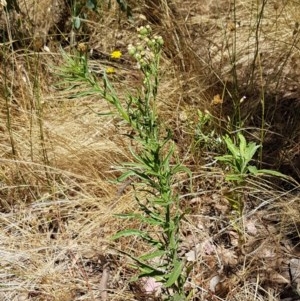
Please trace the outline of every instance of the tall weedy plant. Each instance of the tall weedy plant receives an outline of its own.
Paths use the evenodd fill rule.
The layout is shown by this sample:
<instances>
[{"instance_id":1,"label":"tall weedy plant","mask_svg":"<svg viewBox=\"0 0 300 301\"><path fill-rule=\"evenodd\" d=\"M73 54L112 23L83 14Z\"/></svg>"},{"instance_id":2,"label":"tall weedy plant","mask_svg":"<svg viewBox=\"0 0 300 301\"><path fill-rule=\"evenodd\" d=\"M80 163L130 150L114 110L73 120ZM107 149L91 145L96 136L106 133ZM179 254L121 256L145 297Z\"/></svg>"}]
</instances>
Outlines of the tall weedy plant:
<instances>
[{"instance_id":1,"label":"tall weedy plant","mask_svg":"<svg viewBox=\"0 0 300 301\"><path fill-rule=\"evenodd\" d=\"M179 204L179 196L173 188L178 173L189 173L189 170L176 161L174 154L174 144L171 138L170 131L164 129L157 115L157 103L156 99L159 83L159 66L163 41L162 37L153 35L150 26L138 28L139 42L135 45L129 45L128 50L137 62L143 75L143 82L137 96L130 94L125 104L122 103L104 70L102 83L88 71L87 56L79 52L80 58L73 59L65 54L66 64L61 70L62 76L69 82L73 82L77 85L79 81L89 84L93 89L79 95L97 93L114 106L120 116L132 129L131 139L135 141L136 150L131 149L133 161L129 163L125 163L121 166L122 174L118 180L123 181L129 178L133 179L133 186L135 190L135 198L139 211L118 215L119 218L137 220L145 230L133 229L128 229L118 232L112 239L117 240L123 237L134 236L139 238L147 244L149 252L138 257L125 251L127 255L133 259L139 272L137 278L149 277L163 288L168 300L185 300L184 286L190 269L180 257L178 253L179 247L179 237L180 223L183 216ZM112 54L115 58L121 54L116 51Z\"/></svg>"},{"instance_id":2,"label":"tall weedy plant","mask_svg":"<svg viewBox=\"0 0 300 301\"><path fill-rule=\"evenodd\" d=\"M182 214L179 209L179 199L177 194L172 188L177 173L189 171L179 163L172 164L174 149L174 145L170 138L170 132L164 133L157 116L156 99L159 82L158 76L160 55L163 42L162 37L152 36L151 27L147 26L138 29L140 42L136 45L129 45L129 52L137 61L143 73L144 77L142 94L137 97L130 96L127 105L128 119L131 126L135 129L136 133L133 139L138 142L140 149L139 153L132 151L134 162L125 164L123 174L119 180L124 180L129 177L135 177L140 180L135 185L136 189L143 194L137 193L135 197L139 208L140 213L131 213L119 216L123 218L137 219L143 224L149 226L143 228L152 230L141 231L136 229L127 229L115 235L114 239L130 235L136 235L149 244L151 248L149 252L137 258L131 256L135 261L140 272L138 277L153 277L164 286L166 292L170 299L177 300L184 300L185 296L183 288L187 275L188 270L184 270L185 264L178 254L179 244L179 231ZM154 237L153 227L158 229Z\"/></svg>"}]
</instances>

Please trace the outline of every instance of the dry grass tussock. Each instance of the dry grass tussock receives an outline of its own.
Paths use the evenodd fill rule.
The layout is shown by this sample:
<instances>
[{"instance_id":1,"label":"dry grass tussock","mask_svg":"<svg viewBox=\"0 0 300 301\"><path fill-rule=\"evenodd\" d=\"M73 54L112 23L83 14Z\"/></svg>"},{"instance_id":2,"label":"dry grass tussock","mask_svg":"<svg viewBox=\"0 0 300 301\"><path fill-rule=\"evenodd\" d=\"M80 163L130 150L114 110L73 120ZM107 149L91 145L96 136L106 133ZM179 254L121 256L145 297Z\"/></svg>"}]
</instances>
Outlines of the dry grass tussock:
<instances>
[{"instance_id":1,"label":"dry grass tussock","mask_svg":"<svg viewBox=\"0 0 300 301\"><path fill-rule=\"evenodd\" d=\"M100 57L93 60L93 66L109 64L106 56L116 48L125 51L127 44L132 42L136 26L152 21L154 30L165 35L166 47L162 60L161 85L158 97L160 119L173 130L178 156L193 172L193 191L189 191L185 181L179 178L175 188L181 193L181 209L187 212L181 228L181 256L195 263L185 290L192 292L192 300L299 300L299 215L299 193L285 191L270 181L253 178L236 189L224 180L224 172L213 163L217 145L207 145L198 153L191 127L198 124L197 109L215 111L210 101L215 94L224 94L224 116L218 108L217 122L225 120L226 102L230 103L233 83L231 60L236 57L240 93L250 93L248 89L252 83L254 102L258 102L262 78L266 83L264 92L272 101L277 94L278 106L289 99L299 103L299 97L289 88L295 85L296 68L290 68L298 59L298 31L294 33L297 10L293 9L298 3L290 1L276 2L268 0L263 20L266 24L259 33L259 40L255 40L255 5L256 1L236 2L236 23L232 24L232 12L227 1L190 1L189 8L175 1L173 7L165 1L152 1L132 5L135 23L128 22L115 6L101 15L92 15L84 30L89 33L89 44ZM54 74L63 61L55 39L48 36L48 45L54 45L49 52L41 49L36 53L29 42L26 49L14 44L1 50L0 118L1 163L0 180L0 262L1 272L0 299L17 301L130 300L160 300L160 297L145 295L143 283L127 284L134 271L130 267L130 260L116 251L113 247L135 254L144 252L146 247L137 239L122 239L113 246L110 238L115 232L128 226L129 222L117 220L113 214L134 211L136 207L131 186L111 182L120 174L114 169L119 163L131 160L127 128L113 113L111 107L98 96L72 97L83 88L77 87L67 90L56 84L61 80ZM124 63L115 66L118 73L110 78L121 92L135 89L140 82L140 73L125 54ZM243 199L240 216L231 201L241 194ZM262 45L261 56L254 57L257 42ZM87 40L83 29L76 38ZM146 8L154 5L158 14ZM232 53L234 38L236 42L235 54ZM275 78L267 77L269 73L276 74ZM264 59L263 53L268 53L268 59ZM291 141L294 147L298 140ZM270 70L278 65L278 70Z\"/></svg>"},{"instance_id":2,"label":"dry grass tussock","mask_svg":"<svg viewBox=\"0 0 300 301\"><path fill-rule=\"evenodd\" d=\"M299 2L295 1L203 1L190 1L188 5L180 1L175 1L167 6L166 1L147 0L146 4L148 8L144 12L154 22L166 41L166 55L177 67L179 83L182 93L181 105L190 109L195 107L208 109L224 121L219 123L223 127L228 127L228 115L233 122L241 121L252 139L264 140L264 160L268 165L299 177L299 137L298 133L300 128L298 115L299 109L299 92L298 77L299 51L298 8ZM213 101L215 95L219 95L220 102ZM262 128L263 123L263 135L257 130ZM273 145L279 146L274 149Z\"/></svg>"},{"instance_id":3,"label":"dry grass tussock","mask_svg":"<svg viewBox=\"0 0 300 301\"><path fill-rule=\"evenodd\" d=\"M133 208L132 197L118 193L118 186L110 182L118 176L114 168L119 161L129 161L127 142L116 129L117 121L111 115L99 116L98 113L111 112L105 101L95 97L89 98L71 99L71 93L58 91L54 84L60 79L53 77L48 67L58 65L58 53L41 53L40 56L31 52L24 53L21 49L12 52L8 49L1 54L8 60L2 61L1 84L1 254L1 300L76 300L81 296L81 300L95 300L100 293L99 286L103 264L110 253L105 250L111 236L119 226L119 222L111 215ZM109 280L118 288L120 278ZM99 269L99 273L94 273L95 269ZM122 296L122 290L117 293Z\"/></svg>"},{"instance_id":4,"label":"dry grass tussock","mask_svg":"<svg viewBox=\"0 0 300 301\"><path fill-rule=\"evenodd\" d=\"M286 172L292 172L295 177L299 176L299 125L299 86L298 82L299 64L299 23L298 1L202 1L202 3L192 2L188 8L178 2L174 14L174 22L180 29L182 56L190 71L195 67L194 76L206 74L206 85L212 84L209 103L214 104L213 96L219 93L222 105L215 105L209 109L225 118L228 114L232 119L237 117L231 114L237 107L241 110L236 113L242 120L250 135L258 138L257 128L264 124L264 159L275 168L281 168ZM203 85L199 85L198 93L203 92ZM239 103L244 96L246 97L243 102ZM279 146L275 151L273 145ZM199 73L199 65L203 67ZM194 81L191 87L195 87Z\"/></svg>"}]
</instances>

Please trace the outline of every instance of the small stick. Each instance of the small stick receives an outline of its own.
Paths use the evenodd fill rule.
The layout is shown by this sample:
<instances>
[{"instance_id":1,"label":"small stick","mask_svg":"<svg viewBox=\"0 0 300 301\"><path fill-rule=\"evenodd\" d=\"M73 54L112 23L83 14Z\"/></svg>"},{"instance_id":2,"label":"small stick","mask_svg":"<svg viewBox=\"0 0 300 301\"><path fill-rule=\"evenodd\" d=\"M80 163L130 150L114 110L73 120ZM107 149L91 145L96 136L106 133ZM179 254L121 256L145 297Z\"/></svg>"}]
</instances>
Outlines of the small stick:
<instances>
[{"instance_id":1,"label":"small stick","mask_svg":"<svg viewBox=\"0 0 300 301\"><path fill-rule=\"evenodd\" d=\"M107 291L107 284L109 277L109 272L108 263L106 263L103 267L102 277L100 283L100 287L101 295L100 293L101 299L103 301L107 301L108 294Z\"/></svg>"}]
</instances>

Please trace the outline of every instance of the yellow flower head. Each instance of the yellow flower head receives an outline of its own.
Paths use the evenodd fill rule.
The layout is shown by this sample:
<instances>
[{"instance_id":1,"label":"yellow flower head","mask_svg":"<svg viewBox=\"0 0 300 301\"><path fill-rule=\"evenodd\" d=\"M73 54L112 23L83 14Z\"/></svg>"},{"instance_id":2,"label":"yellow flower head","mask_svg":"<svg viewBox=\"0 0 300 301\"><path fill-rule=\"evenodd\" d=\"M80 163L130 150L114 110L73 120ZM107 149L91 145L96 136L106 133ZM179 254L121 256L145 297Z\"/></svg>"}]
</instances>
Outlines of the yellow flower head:
<instances>
[{"instance_id":1,"label":"yellow flower head","mask_svg":"<svg viewBox=\"0 0 300 301\"><path fill-rule=\"evenodd\" d=\"M88 45L85 43L79 43L77 46L77 50L81 53L86 53L88 50Z\"/></svg>"},{"instance_id":2,"label":"yellow flower head","mask_svg":"<svg viewBox=\"0 0 300 301\"><path fill-rule=\"evenodd\" d=\"M117 50L116 50L112 52L110 57L113 59L117 59L121 58L122 54L121 51Z\"/></svg>"},{"instance_id":3,"label":"yellow flower head","mask_svg":"<svg viewBox=\"0 0 300 301\"><path fill-rule=\"evenodd\" d=\"M106 71L107 74L111 74L115 73L115 69L112 67L107 67L105 71Z\"/></svg>"},{"instance_id":4,"label":"yellow flower head","mask_svg":"<svg viewBox=\"0 0 300 301\"><path fill-rule=\"evenodd\" d=\"M221 94L218 94L214 96L212 101L211 103L212 105L216 105L223 104L223 100L221 96L219 95Z\"/></svg>"}]
</instances>

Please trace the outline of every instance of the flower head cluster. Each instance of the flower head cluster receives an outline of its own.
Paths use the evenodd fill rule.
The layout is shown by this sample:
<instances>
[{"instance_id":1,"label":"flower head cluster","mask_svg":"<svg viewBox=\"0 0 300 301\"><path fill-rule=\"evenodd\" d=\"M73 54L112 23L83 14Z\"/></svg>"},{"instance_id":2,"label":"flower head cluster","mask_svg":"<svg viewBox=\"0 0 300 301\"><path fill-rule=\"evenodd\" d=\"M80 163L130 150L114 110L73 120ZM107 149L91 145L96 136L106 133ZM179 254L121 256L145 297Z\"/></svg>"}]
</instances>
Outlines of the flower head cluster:
<instances>
[{"instance_id":1,"label":"flower head cluster","mask_svg":"<svg viewBox=\"0 0 300 301\"><path fill-rule=\"evenodd\" d=\"M105 70L106 73L108 74L112 74L116 73L115 68L113 67L107 67Z\"/></svg>"},{"instance_id":2,"label":"flower head cluster","mask_svg":"<svg viewBox=\"0 0 300 301\"><path fill-rule=\"evenodd\" d=\"M148 25L137 28L138 34L139 42L135 45L130 44L128 47L128 51L130 55L134 57L137 61L140 67L143 68L150 65L155 59L155 56L158 55L161 50L164 43L162 36L152 35L152 28Z\"/></svg>"},{"instance_id":3,"label":"flower head cluster","mask_svg":"<svg viewBox=\"0 0 300 301\"><path fill-rule=\"evenodd\" d=\"M117 50L116 50L112 52L110 56L111 56L111 59L120 59L122 55L121 51Z\"/></svg>"}]
</instances>

